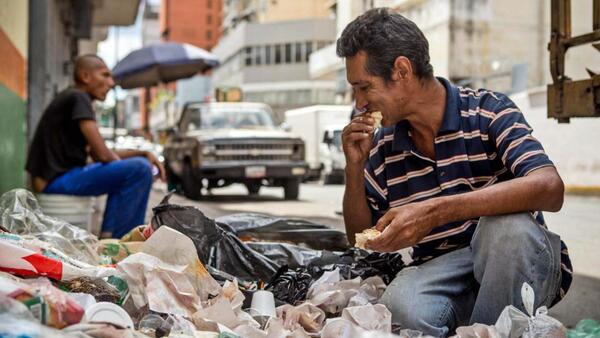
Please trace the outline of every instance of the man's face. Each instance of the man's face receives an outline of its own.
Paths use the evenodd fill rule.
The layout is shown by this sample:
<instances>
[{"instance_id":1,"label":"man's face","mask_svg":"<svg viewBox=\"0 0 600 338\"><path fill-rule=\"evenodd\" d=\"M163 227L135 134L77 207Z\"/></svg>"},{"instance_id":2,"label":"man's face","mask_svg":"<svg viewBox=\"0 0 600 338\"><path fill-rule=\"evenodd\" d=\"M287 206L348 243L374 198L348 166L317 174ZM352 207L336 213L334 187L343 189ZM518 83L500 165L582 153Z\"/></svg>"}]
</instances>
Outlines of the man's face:
<instances>
[{"instance_id":1,"label":"man's face","mask_svg":"<svg viewBox=\"0 0 600 338\"><path fill-rule=\"evenodd\" d=\"M110 70L107 66L103 64L88 71L87 87L89 88L89 93L94 99L102 101L105 100L107 94L110 90L115 84Z\"/></svg>"},{"instance_id":2,"label":"man's face","mask_svg":"<svg viewBox=\"0 0 600 338\"><path fill-rule=\"evenodd\" d=\"M347 80L352 86L357 109L371 111L381 111L383 117L382 124L385 127L391 126L403 119L403 110L405 103L402 84L397 81L391 80L387 84L383 78L369 74L366 69L367 58L367 54L361 51L354 56L346 58L346 62Z\"/></svg>"}]
</instances>

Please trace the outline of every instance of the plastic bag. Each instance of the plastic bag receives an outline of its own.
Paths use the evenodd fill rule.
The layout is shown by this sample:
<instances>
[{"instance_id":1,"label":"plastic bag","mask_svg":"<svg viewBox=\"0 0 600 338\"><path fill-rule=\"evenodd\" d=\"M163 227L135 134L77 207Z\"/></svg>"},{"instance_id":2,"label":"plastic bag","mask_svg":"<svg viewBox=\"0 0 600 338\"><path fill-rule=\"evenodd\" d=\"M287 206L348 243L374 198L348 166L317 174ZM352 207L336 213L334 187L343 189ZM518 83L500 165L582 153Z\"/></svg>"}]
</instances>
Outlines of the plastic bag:
<instances>
[{"instance_id":1,"label":"plastic bag","mask_svg":"<svg viewBox=\"0 0 600 338\"><path fill-rule=\"evenodd\" d=\"M62 328L68 325L79 323L84 315L84 311L82 307L65 293L52 285L48 279L42 278L25 281L25 286L6 295L7 296L23 303L34 315L42 324L57 328Z\"/></svg>"},{"instance_id":2,"label":"plastic bag","mask_svg":"<svg viewBox=\"0 0 600 338\"><path fill-rule=\"evenodd\" d=\"M243 239L263 241L277 241L290 242L303 245L316 250L327 250L344 251L350 247L344 232L332 229L325 225L314 223L306 220L275 217L267 215L254 213L240 213L220 217L216 219L217 222L225 224L239 237Z\"/></svg>"},{"instance_id":3,"label":"plastic bag","mask_svg":"<svg viewBox=\"0 0 600 338\"><path fill-rule=\"evenodd\" d=\"M96 278L109 276L117 272L114 268L96 266L75 260L46 243L35 238L25 239L13 234L0 233L0 271L4 271L21 276L46 276L55 280L68 280L84 276Z\"/></svg>"},{"instance_id":4,"label":"plastic bag","mask_svg":"<svg viewBox=\"0 0 600 338\"><path fill-rule=\"evenodd\" d=\"M44 214L33 194L25 189L14 189L3 194L0 198L0 225L12 234L29 235L50 244L72 258L90 264L99 264L100 258L96 251L97 241L97 237L85 230Z\"/></svg>"},{"instance_id":5,"label":"plastic bag","mask_svg":"<svg viewBox=\"0 0 600 338\"><path fill-rule=\"evenodd\" d=\"M308 290L313 281L320 278L325 272L337 269L341 279L353 279L358 277L365 279L376 276L381 277L384 283L388 284L405 265L400 253L369 253L363 250L353 248L341 254L325 251L317 251L321 254L311 260L309 266L292 269L285 267L280 268L267 284L266 289L272 291L278 300L291 304L297 304L306 299ZM307 252L303 251L303 255L307 258ZM266 252L267 257L271 258Z\"/></svg>"},{"instance_id":6,"label":"plastic bag","mask_svg":"<svg viewBox=\"0 0 600 338\"><path fill-rule=\"evenodd\" d=\"M592 319L584 319L579 321L574 330L569 330L567 336L569 338L600 338L600 323Z\"/></svg>"},{"instance_id":7,"label":"plastic bag","mask_svg":"<svg viewBox=\"0 0 600 338\"><path fill-rule=\"evenodd\" d=\"M524 306L529 315L525 314L515 307L511 305L506 307L500 315L495 325L495 327L502 337L517 338L521 337L526 338L562 338L566 337L566 328L557 320L547 315L547 308L543 306L539 308L533 314L533 306L535 297L533 289L527 283L523 283L521 291L521 295Z\"/></svg>"},{"instance_id":8,"label":"plastic bag","mask_svg":"<svg viewBox=\"0 0 600 338\"><path fill-rule=\"evenodd\" d=\"M289 270L286 265L285 267L280 268L266 286L265 289L273 292L276 299L289 304L295 305L305 300L310 287L313 281L313 276L304 269Z\"/></svg>"},{"instance_id":9,"label":"plastic bag","mask_svg":"<svg viewBox=\"0 0 600 338\"><path fill-rule=\"evenodd\" d=\"M276 263L251 249L232 233L225 230L213 220L208 218L199 210L193 207L169 204L170 193L153 209L154 215L150 224L157 230L160 226L165 225L190 237L196 247L199 259L205 264L244 280L269 280L279 267Z\"/></svg>"}]
</instances>

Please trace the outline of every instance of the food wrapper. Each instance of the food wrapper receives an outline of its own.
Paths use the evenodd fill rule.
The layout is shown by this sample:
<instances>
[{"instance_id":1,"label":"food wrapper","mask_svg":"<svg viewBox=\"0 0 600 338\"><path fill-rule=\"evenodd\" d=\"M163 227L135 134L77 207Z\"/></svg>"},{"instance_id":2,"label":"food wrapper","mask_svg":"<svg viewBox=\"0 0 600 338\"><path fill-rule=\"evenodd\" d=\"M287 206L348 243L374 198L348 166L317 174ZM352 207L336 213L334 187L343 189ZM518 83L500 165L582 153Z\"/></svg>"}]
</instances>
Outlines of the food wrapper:
<instances>
[{"instance_id":1,"label":"food wrapper","mask_svg":"<svg viewBox=\"0 0 600 338\"><path fill-rule=\"evenodd\" d=\"M56 328L61 328L80 322L84 314L83 308L72 299L64 292L58 289L51 284L48 279L41 279L30 280L26 281L27 285L8 294L7 296L23 303L40 322L42 324Z\"/></svg>"},{"instance_id":2,"label":"food wrapper","mask_svg":"<svg viewBox=\"0 0 600 338\"><path fill-rule=\"evenodd\" d=\"M117 263L121 261L132 254L139 252L143 243L145 243L141 241L133 242L123 242L116 239L104 239L99 241L98 250L98 254L104 256L109 257L112 263Z\"/></svg>"},{"instance_id":3,"label":"food wrapper","mask_svg":"<svg viewBox=\"0 0 600 338\"><path fill-rule=\"evenodd\" d=\"M107 277L116 273L114 268L94 266L86 263L77 261L67 256L60 251L51 247L46 243L32 239L30 240L23 240L20 236L7 234L0 234L0 271L6 272L20 276L26 277L39 276L46 276L55 280L67 280L79 277L86 276L96 278Z\"/></svg>"}]
</instances>

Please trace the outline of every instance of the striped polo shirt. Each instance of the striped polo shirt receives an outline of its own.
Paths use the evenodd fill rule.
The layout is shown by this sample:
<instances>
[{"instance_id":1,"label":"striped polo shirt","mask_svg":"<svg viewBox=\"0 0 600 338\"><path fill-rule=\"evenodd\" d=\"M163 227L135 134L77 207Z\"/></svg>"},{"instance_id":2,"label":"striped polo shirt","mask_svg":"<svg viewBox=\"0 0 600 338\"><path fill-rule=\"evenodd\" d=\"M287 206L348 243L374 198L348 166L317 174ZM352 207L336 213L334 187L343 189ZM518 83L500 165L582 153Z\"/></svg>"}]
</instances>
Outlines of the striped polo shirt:
<instances>
[{"instance_id":1,"label":"striped polo shirt","mask_svg":"<svg viewBox=\"0 0 600 338\"><path fill-rule=\"evenodd\" d=\"M446 106L442 124L435 139L435 158L431 159L419 152L412 141L408 121L402 121L392 127L382 128L375 133L372 149L365 167L366 193L374 224L388 209L435 197L462 193L479 189L501 182L524 176L537 169L553 165L539 141L532 136L532 130L521 112L506 95L489 91L457 87L442 78L437 78L446 88ZM478 222L478 218L445 224L436 228L413 247L414 264L419 264L445 253L468 246ZM561 242L562 282L556 302L564 296L572 280L572 269L566 246ZM532 214L541 226L546 227L542 213L537 211Z\"/></svg>"}]
</instances>

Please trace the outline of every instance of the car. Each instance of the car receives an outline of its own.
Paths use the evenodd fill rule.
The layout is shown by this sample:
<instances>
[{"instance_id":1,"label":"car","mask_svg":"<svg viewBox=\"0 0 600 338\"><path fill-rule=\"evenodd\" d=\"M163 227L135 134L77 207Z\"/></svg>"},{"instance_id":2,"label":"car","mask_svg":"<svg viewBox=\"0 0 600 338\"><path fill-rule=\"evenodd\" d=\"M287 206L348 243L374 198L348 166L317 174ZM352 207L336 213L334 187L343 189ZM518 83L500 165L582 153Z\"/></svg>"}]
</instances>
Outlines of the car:
<instances>
[{"instance_id":1,"label":"car","mask_svg":"<svg viewBox=\"0 0 600 338\"><path fill-rule=\"evenodd\" d=\"M251 195L258 194L261 187L266 185L283 187L285 200L298 200L301 179L305 175L308 166L305 160L305 144L301 138L275 124L271 108L267 104L243 102L210 102L208 103L189 103L184 106L179 122L168 134L164 149L165 164L169 186L179 188L187 198L196 200L202 198L202 188L211 189L227 186L236 183L243 183Z\"/></svg>"}]
</instances>

